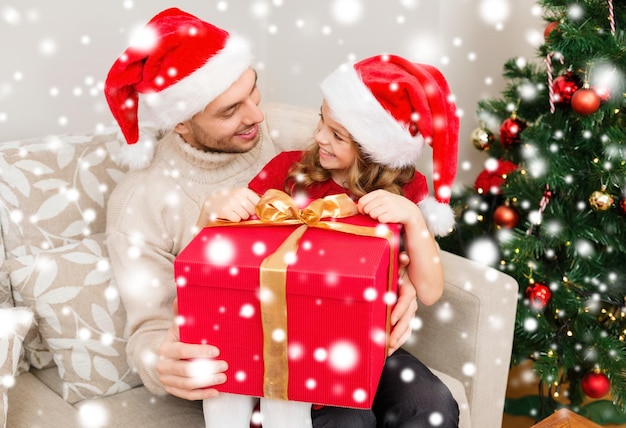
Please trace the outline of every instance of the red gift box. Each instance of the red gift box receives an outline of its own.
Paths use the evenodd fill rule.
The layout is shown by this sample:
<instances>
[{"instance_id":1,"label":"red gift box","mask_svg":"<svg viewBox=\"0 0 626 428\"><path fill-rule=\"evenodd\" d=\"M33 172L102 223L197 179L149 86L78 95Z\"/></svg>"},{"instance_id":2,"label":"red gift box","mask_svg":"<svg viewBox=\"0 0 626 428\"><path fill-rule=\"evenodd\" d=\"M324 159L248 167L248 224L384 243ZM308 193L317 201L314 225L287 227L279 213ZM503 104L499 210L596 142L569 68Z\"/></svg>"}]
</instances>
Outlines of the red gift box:
<instances>
[{"instance_id":1,"label":"red gift box","mask_svg":"<svg viewBox=\"0 0 626 428\"><path fill-rule=\"evenodd\" d=\"M386 356L389 327L389 314L397 293L397 259L400 225L383 225L391 231L391 239L345 233L313 227L306 228L294 255L287 252L288 264L284 273L286 279L285 328L264 327L261 301L276 305L272 294L260 296L260 267L298 227L280 225L257 227L241 224L233 225L204 228L176 258L174 265L177 288L181 341L188 343L208 343L220 348L220 358L228 362L227 382L216 387L219 391L255 396L263 396L353 408L371 408ZM263 384L281 376L286 379L285 396L274 396ZM372 230L381 225L367 217L359 215L339 220L342 223L363 225ZM267 351L272 346L283 347L283 360L277 362ZM280 311L280 305L271 309L271 315Z\"/></svg>"}]
</instances>

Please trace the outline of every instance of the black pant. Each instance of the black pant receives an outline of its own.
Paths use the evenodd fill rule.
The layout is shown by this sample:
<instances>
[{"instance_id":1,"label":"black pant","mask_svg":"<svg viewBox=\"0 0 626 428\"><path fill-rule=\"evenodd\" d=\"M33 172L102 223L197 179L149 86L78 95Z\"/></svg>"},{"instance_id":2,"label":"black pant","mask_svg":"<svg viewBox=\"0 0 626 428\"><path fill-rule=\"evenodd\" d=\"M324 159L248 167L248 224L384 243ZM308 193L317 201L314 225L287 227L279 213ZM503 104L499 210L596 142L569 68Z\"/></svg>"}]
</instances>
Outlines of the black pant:
<instances>
[{"instance_id":1,"label":"black pant","mask_svg":"<svg viewBox=\"0 0 626 428\"><path fill-rule=\"evenodd\" d=\"M312 410L313 428L430 428L434 427L445 428L457 428L459 417L458 405L445 385L423 364L411 354L401 349L387 358L371 410L350 409L326 406L318 410Z\"/></svg>"}]
</instances>

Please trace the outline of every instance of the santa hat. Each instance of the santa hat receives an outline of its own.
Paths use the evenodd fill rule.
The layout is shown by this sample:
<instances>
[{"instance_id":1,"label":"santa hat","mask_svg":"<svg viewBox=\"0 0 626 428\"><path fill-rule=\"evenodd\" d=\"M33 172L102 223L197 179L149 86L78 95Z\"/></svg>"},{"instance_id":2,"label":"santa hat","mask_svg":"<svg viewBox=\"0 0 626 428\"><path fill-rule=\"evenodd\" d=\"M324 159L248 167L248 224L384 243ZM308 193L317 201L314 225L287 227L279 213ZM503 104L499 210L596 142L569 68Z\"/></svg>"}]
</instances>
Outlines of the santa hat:
<instances>
[{"instance_id":1,"label":"santa hat","mask_svg":"<svg viewBox=\"0 0 626 428\"><path fill-rule=\"evenodd\" d=\"M335 119L348 130L369 160L394 168L415 165L425 144L432 146L433 166L433 186L435 197L428 197L418 203L432 232L438 235L446 235L454 224L454 214L449 204L452 185L456 176L457 166L459 120L449 87L441 72L431 65L413 63L395 55L378 55L353 64L344 64L324 79L321 85L323 96Z\"/></svg>"},{"instance_id":2,"label":"santa hat","mask_svg":"<svg viewBox=\"0 0 626 428\"><path fill-rule=\"evenodd\" d=\"M106 79L104 92L110 109L120 128L127 143L132 146L140 140L138 112L141 102L143 120L153 122L160 130L171 130L177 124L189 119L232 85L251 64L252 56L247 41L179 9L171 8L163 11L150 20L135 40L113 64ZM124 161L134 160L136 164L131 166L138 167L145 166L152 157L151 153L136 154L126 153ZM154 142L147 140L144 145L148 151Z\"/></svg>"}]
</instances>

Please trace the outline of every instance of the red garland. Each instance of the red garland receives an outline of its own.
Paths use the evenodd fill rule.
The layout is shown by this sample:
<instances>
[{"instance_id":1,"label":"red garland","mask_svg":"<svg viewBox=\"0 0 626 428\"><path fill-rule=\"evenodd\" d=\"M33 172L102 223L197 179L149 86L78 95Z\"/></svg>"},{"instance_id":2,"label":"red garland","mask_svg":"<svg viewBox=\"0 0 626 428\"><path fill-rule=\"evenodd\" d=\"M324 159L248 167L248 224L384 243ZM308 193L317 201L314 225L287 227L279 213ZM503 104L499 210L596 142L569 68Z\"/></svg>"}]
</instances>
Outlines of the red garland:
<instances>
[{"instance_id":1,"label":"red garland","mask_svg":"<svg viewBox=\"0 0 626 428\"><path fill-rule=\"evenodd\" d=\"M482 194L490 193L493 194L498 195L502 193L501 188L505 181L504 177L517 169L518 167L515 163L501 159L497 161L497 166L495 170L484 169L477 177L474 184L474 188L477 193Z\"/></svg>"}]
</instances>

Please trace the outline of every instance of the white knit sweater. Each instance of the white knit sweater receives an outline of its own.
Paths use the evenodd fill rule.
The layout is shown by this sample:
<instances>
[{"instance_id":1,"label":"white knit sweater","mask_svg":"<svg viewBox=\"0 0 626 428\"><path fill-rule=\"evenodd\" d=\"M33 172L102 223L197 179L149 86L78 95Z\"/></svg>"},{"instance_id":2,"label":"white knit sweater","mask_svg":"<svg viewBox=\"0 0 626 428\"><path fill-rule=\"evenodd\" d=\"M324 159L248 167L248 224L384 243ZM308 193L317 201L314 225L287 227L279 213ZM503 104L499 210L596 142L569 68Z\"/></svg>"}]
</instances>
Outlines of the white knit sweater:
<instances>
[{"instance_id":1,"label":"white knit sweater","mask_svg":"<svg viewBox=\"0 0 626 428\"><path fill-rule=\"evenodd\" d=\"M164 394L165 390L159 381L156 369L157 351L167 330L173 322L172 304L176 291L173 275L173 260L191 239L201 205L206 196L219 190L245 186L271 158L281 151L305 148L311 141L317 120L317 111L289 105L263 105L266 119L261 126L261 141L253 150L244 154L217 154L200 151L185 143L178 134L171 132L158 142L153 160L147 168L129 172L110 197L107 215L107 241L113 270L119 291L127 313L127 332L129 336L127 351L130 364L137 370L146 387L153 393Z\"/></svg>"}]
</instances>

